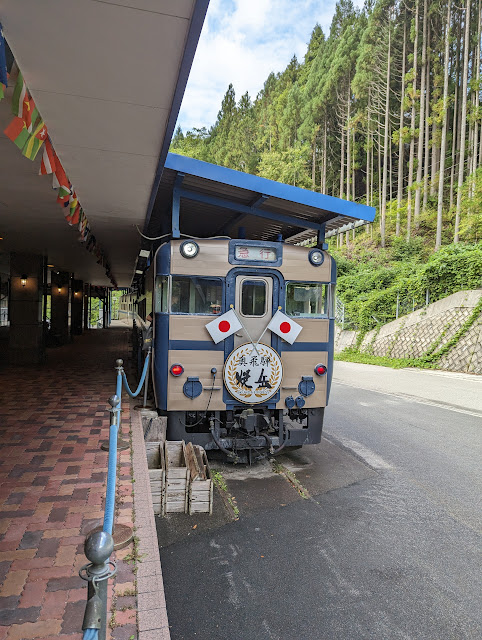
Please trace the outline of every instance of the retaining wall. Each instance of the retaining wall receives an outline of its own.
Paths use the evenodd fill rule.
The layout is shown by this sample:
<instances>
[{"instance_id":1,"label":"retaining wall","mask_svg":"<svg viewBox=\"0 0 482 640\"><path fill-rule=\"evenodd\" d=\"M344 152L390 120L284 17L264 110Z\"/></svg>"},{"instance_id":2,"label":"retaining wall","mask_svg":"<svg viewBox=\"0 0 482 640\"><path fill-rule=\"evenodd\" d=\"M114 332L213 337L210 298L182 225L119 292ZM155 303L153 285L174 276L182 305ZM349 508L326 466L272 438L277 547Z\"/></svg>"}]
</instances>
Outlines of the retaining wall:
<instances>
[{"instance_id":1,"label":"retaining wall","mask_svg":"<svg viewBox=\"0 0 482 640\"><path fill-rule=\"evenodd\" d=\"M366 334L360 347L360 351L379 356L398 358L421 357L436 343L435 352L439 351L454 335L470 316L482 296L482 289L459 292L371 331ZM459 339L455 346L435 363L438 369L482 374L482 313L464 336ZM335 353L340 352L348 347L356 345L357 331L344 331L337 329L335 337Z\"/></svg>"}]
</instances>

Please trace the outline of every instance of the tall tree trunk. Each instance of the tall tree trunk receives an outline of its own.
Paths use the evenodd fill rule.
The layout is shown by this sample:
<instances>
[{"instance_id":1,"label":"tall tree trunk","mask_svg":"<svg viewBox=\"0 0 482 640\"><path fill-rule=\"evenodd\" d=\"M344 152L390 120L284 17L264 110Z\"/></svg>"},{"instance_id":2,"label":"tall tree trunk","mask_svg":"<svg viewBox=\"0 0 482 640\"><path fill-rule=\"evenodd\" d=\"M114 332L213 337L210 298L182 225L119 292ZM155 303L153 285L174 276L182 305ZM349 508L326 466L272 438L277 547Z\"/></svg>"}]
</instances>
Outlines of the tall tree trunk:
<instances>
[{"instance_id":1,"label":"tall tree trunk","mask_svg":"<svg viewBox=\"0 0 482 640\"><path fill-rule=\"evenodd\" d=\"M422 211L425 212L427 205L429 190L429 173L430 131L430 120L429 116L430 106L430 43L430 27L427 31L427 49L426 72L426 87L425 110L425 132L424 155L423 187L423 198Z\"/></svg>"},{"instance_id":2,"label":"tall tree trunk","mask_svg":"<svg viewBox=\"0 0 482 640\"><path fill-rule=\"evenodd\" d=\"M312 190L314 191L316 188L316 139L313 144L312 155Z\"/></svg>"},{"instance_id":3,"label":"tall tree trunk","mask_svg":"<svg viewBox=\"0 0 482 640\"><path fill-rule=\"evenodd\" d=\"M344 179L345 157L345 143L344 132L344 128L342 125L341 130L341 147L340 170L340 198L344 198Z\"/></svg>"},{"instance_id":4,"label":"tall tree trunk","mask_svg":"<svg viewBox=\"0 0 482 640\"><path fill-rule=\"evenodd\" d=\"M480 102L480 89L479 85L480 81L480 68L481 46L481 30L482 26L481 21L482 17L481 12L481 8L482 2L479 0L477 11L477 39L475 59L476 75L476 89L474 92L474 101L475 113L478 114ZM479 133L479 122L477 117L474 124L473 155L472 173L475 173L477 166L479 143L478 139Z\"/></svg>"},{"instance_id":5,"label":"tall tree trunk","mask_svg":"<svg viewBox=\"0 0 482 640\"><path fill-rule=\"evenodd\" d=\"M385 246L386 210L387 197L388 149L389 121L389 109L390 87L390 68L391 46L391 36L390 19L389 17L388 30L388 40L387 63L386 81L385 88L385 117L384 124L383 165L382 188L382 199L380 223L381 243L383 249Z\"/></svg>"},{"instance_id":6,"label":"tall tree trunk","mask_svg":"<svg viewBox=\"0 0 482 640\"><path fill-rule=\"evenodd\" d=\"M412 190L413 180L414 158L415 133L416 115L416 96L417 74L418 39L419 5L419 0L416 0L415 25L414 51L413 58L413 75L412 98L411 124L410 137L410 149L409 164L408 179L407 202L407 242L411 236L412 200Z\"/></svg>"},{"instance_id":7,"label":"tall tree trunk","mask_svg":"<svg viewBox=\"0 0 482 640\"><path fill-rule=\"evenodd\" d=\"M449 56L450 34L451 10L451 0L448 0L447 15L445 30L444 72L443 107L442 136L441 142L440 161L438 192L437 219L435 250L440 249L442 238L443 206L444 176L446 149L447 133L448 111L448 88Z\"/></svg>"},{"instance_id":8,"label":"tall tree trunk","mask_svg":"<svg viewBox=\"0 0 482 640\"><path fill-rule=\"evenodd\" d=\"M427 0L424 0L424 9L422 33L422 47L421 70L420 104L419 131L417 153L417 166L416 183L417 183L415 195L414 216L415 227L418 229L419 225L422 175L424 151L423 147L425 123L426 86L426 69L427 47Z\"/></svg>"},{"instance_id":9,"label":"tall tree trunk","mask_svg":"<svg viewBox=\"0 0 482 640\"><path fill-rule=\"evenodd\" d=\"M353 128L352 133L352 178L351 182L352 186L352 200L355 201L356 199L356 194L355 171L355 131Z\"/></svg>"},{"instance_id":10,"label":"tall tree trunk","mask_svg":"<svg viewBox=\"0 0 482 640\"><path fill-rule=\"evenodd\" d=\"M382 212L382 190L381 186L382 176L382 165L381 161L382 145L382 137L380 123L378 126L378 185L378 201L379 211ZM381 215L380 217L380 231L381 229Z\"/></svg>"},{"instance_id":11,"label":"tall tree trunk","mask_svg":"<svg viewBox=\"0 0 482 640\"><path fill-rule=\"evenodd\" d=\"M400 106L399 129L398 169L397 202L396 225L396 236L400 236L400 212L403 195L404 160L404 142L403 138L404 116L405 79L406 59L406 11L405 9L403 25L404 24L403 42L402 59L402 74L401 97Z\"/></svg>"},{"instance_id":12,"label":"tall tree trunk","mask_svg":"<svg viewBox=\"0 0 482 640\"><path fill-rule=\"evenodd\" d=\"M348 78L347 105L346 133L347 141L347 167L346 190L346 199L350 201L351 195L350 183L351 175L351 126L350 122L351 116L351 87L350 78Z\"/></svg>"},{"instance_id":13,"label":"tall tree trunk","mask_svg":"<svg viewBox=\"0 0 482 640\"><path fill-rule=\"evenodd\" d=\"M456 158L457 152L456 147L458 119L457 121L458 105L458 97L459 92L458 87L458 81L455 86L454 103L453 112L452 135L451 163L450 186L450 202L449 207L451 210L453 206L454 196L454 184L455 178Z\"/></svg>"},{"instance_id":14,"label":"tall tree trunk","mask_svg":"<svg viewBox=\"0 0 482 640\"><path fill-rule=\"evenodd\" d=\"M461 207L462 188L464 177L465 149L466 139L465 141L466 127L467 101L468 75L470 22L470 0L466 0L465 19L464 54L463 80L462 97L461 130L461 138L459 164L458 179L458 185L456 211L454 238L454 242L458 244L459 238L459 234Z\"/></svg>"},{"instance_id":15,"label":"tall tree trunk","mask_svg":"<svg viewBox=\"0 0 482 640\"><path fill-rule=\"evenodd\" d=\"M438 169L439 168L437 159L438 157L438 145L437 140L438 130L436 118L434 116L432 126L432 138L431 161L431 168L430 191L431 196L435 195L436 190L436 186L438 183L436 178Z\"/></svg>"}]
</instances>

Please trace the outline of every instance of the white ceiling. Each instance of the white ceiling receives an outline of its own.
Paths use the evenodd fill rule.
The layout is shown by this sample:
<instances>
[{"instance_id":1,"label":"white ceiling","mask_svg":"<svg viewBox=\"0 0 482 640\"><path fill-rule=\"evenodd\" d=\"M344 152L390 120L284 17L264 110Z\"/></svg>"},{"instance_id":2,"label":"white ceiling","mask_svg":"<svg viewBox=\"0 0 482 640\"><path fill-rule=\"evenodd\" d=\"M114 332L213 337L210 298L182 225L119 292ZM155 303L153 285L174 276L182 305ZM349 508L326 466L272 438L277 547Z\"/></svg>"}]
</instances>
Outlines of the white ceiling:
<instances>
[{"instance_id":1,"label":"white ceiling","mask_svg":"<svg viewBox=\"0 0 482 640\"><path fill-rule=\"evenodd\" d=\"M5 37L46 124L55 149L73 185L99 244L104 248L118 286L130 285L140 242L135 225L143 226L188 36L195 0L1 0L0 19ZM19 150L2 132L11 119L11 98L14 82L10 82L6 99L0 102L0 235L0 251L32 251L44 253L57 268L75 272L75 277L99 285L110 284L104 271L78 240L78 232L66 223L51 186L51 176L38 176L41 152L33 163L22 156Z\"/></svg>"}]
</instances>

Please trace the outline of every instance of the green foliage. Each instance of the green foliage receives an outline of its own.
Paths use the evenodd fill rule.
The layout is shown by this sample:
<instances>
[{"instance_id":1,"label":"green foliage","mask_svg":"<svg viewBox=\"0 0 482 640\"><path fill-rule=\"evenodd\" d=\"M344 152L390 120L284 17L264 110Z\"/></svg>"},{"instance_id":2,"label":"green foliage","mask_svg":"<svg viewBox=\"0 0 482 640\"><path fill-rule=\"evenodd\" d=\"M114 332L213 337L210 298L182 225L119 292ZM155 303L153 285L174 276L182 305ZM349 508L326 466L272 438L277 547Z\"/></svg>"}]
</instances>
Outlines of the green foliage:
<instances>
[{"instance_id":1,"label":"green foliage","mask_svg":"<svg viewBox=\"0 0 482 640\"><path fill-rule=\"evenodd\" d=\"M391 321L396 317L397 301L408 301L415 308L424 303L427 289L429 293L429 300L433 302L463 289L476 289L482 287L482 244L452 244L444 247L439 251L428 255L421 238L415 238L408 243L399 238L393 240L391 246L384 250L369 254L361 242L351 249L351 257L347 257L346 252L333 252L338 264L338 277L337 294L345 305L347 314L361 331L367 331L378 325Z\"/></svg>"}]
</instances>

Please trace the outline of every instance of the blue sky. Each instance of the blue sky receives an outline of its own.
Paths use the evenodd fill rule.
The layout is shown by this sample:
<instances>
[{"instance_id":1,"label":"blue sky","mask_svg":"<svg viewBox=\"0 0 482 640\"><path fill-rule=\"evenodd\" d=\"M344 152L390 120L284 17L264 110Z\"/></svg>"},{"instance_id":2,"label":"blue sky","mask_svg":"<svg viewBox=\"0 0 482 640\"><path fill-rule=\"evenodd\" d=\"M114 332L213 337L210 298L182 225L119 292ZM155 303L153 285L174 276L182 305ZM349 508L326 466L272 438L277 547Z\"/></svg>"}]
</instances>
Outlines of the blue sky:
<instances>
[{"instance_id":1,"label":"blue sky","mask_svg":"<svg viewBox=\"0 0 482 640\"><path fill-rule=\"evenodd\" d=\"M327 35L337 2L329 0L211 0L193 64L178 120L184 132L193 127L211 126L215 121L221 102L230 82L234 84L237 100L247 91L254 100L271 71L278 72L284 69L294 54L302 61L314 26L318 22ZM355 6L363 7L363 0L353 0Z\"/></svg>"}]
</instances>

